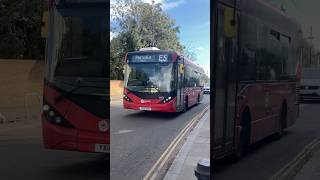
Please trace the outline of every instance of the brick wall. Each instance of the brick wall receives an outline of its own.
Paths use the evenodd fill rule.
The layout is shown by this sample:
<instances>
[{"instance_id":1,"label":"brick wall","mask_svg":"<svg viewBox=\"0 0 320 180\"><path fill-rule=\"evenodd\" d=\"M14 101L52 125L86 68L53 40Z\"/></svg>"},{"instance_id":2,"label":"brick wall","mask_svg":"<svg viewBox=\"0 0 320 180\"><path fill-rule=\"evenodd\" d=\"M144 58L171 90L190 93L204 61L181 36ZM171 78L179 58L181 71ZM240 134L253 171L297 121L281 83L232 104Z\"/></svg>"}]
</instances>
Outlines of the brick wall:
<instances>
[{"instance_id":1,"label":"brick wall","mask_svg":"<svg viewBox=\"0 0 320 180\"><path fill-rule=\"evenodd\" d=\"M19 107L24 106L26 97L28 105L39 105L38 95L42 101L43 80L44 70L44 61L26 60L5 60L1 59L0 62L0 108L7 107Z\"/></svg>"},{"instance_id":2,"label":"brick wall","mask_svg":"<svg viewBox=\"0 0 320 180\"><path fill-rule=\"evenodd\" d=\"M111 97L116 96L122 96L123 92L123 81L115 80L111 80L110 83L110 95Z\"/></svg>"}]
</instances>

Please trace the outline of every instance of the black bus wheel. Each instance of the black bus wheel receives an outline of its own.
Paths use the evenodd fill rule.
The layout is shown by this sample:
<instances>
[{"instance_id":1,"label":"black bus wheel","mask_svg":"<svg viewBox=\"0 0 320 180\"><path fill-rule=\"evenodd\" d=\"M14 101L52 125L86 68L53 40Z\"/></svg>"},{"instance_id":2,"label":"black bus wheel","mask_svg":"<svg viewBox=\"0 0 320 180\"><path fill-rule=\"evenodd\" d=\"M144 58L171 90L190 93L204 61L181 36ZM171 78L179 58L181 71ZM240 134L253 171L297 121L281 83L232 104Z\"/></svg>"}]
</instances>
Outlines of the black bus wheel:
<instances>
[{"instance_id":1,"label":"black bus wheel","mask_svg":"<svg viewBox=\"0 0 320 180\"><path fill-rule=\"evenodd\" d=\"M283 135L286 122L287 116L287 108L285 104L283 104L280 112L280 116L277 122L278 122L278 131L275 135L276 140L277 139L280 139Z\"/></svg>"},{"instance_id":2,"label":"black bus wheel","mask_svg":"<svg viewBox=\"0 0 320 180\"><path fill-rule=\"evenodd\" d=\"M250 141L250 115L249 111L245 111L245 112L242 119L241 126L241 130L240 135L237 146L234 153L234 160L239 160L245 155L248 150Z\"/></svg>"},{"instance_id":3,"label":"black bus wheel","mask_svg":"<svg viewBox=\"0 0 320 180\"><path fill-rule=\"evenodd\" d=\"M186 97L185 100L184 107L183 111L186 112L188 109L188 97Z\"/></svg>"}]
</instances>

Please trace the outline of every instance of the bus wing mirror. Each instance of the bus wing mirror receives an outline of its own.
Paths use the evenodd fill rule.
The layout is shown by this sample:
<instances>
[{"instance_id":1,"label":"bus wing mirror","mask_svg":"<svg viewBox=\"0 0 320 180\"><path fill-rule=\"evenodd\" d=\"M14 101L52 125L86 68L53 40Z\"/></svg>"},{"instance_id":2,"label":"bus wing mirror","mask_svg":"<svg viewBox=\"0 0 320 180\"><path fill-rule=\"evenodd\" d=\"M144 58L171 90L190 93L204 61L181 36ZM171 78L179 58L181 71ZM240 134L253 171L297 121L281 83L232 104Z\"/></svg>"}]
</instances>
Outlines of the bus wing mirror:
<instances>
[{"instance_id":1,"label":"bus wing mirror","mask_svg":"<svg viewBox=\"0 0 320 180\"><path fill-rule=\"evenodd\" d=\"M183 64L179 64L179 70L180 74L183 74L184 72L184 65Z\"/></svg>"},{"instance_id":2,"label":"bus wing mirror","mask_svg":"<svg viewBox=\"0 0 320 180\"><path fill-rule=\"evenodd\" d=\"M43 38L47 38L48 36L48 11L44 11L42 18L41 31L41 37Z\"/></svg>"},{"instance_id":3,"label":"bus wing mirror","mask_svg":"<svg viewBox=\"0 0 320 180\"><path fill-rule=\"evenodd\" d=\"M236 36L237 32L235 20L235 13L236 13L234 8L226 7L224 7L224 20L223 24L224 28L224 35L227 37L231 38Z\"/></svg>"}]
</instances>

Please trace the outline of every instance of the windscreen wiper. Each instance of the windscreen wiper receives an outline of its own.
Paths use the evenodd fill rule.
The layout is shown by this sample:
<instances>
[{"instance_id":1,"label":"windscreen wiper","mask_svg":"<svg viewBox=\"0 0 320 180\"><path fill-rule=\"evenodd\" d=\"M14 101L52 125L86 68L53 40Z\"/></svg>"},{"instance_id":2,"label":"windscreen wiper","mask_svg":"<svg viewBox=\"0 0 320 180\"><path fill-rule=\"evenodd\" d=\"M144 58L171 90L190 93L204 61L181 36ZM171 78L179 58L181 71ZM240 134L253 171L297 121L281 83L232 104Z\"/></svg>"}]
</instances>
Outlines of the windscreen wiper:
<instances>
[{"instance_id":1,"label":"windscreen wiper","mask_svg":"<svg viewBox=\"0 0 320 180\"><path fill-rule=\"evenodd\" d=\"M67 91L63 93L62 94L55 98L55 101L56 103L59 102L72 94L76 91L81 88L93 88L96 86L85 86L80 84L81 82L81 80L79 80L78 79L77 84L74 88L69 91Z\"/></svg>"},{"instance_id":2,"label":"windscreen wiper","mask_svg":"<svg viewBox=\"0 0 320 180\"><path fill-rule=\"evenodd\" d=\"M59 102L69 96L77 90L84 87L90 87L88 86L80 86L80 85L75 87L69 91L67 91L63 93L57 97L56 96L55 101L56 103Z\"/></svg>"}]
</instances>

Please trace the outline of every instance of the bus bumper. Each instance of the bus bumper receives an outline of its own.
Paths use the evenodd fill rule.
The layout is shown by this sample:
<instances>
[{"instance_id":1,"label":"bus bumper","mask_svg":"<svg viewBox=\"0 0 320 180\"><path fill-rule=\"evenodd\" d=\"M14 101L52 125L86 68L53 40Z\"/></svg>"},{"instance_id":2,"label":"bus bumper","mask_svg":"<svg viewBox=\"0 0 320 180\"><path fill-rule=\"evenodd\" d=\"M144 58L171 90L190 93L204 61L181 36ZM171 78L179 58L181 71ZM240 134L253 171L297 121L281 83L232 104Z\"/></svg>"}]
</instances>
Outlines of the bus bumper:
<instances>
[{"instance_id":1,"label":"bus bumper","mask_svg":"<svg viewBox=\"0 0 320 180\"><path fill-rule=\"evenodd\" d=\"M70 128L61 127L48 122L44 116L42 116L43 136L44 147L47 149L65 150L76 151L86 152L90 152L109 153L110 151L110 139L108 134L104 133L97 133L85 131L78 130ZM103 152L96 148L101 145L105 147Z\"/></svg>"},{"instance_id":2,"label":"bus bumper","mask_svg":"<svg viewBox=\"0 0 320 180\"><path fill-rule=\"evenodd\" d=\"M173 99L173 100L167 103L161 104L150 104L144 103L146 104L138 103L129 102L125 100L123 100L123 106L125 109L140 110L150 111L167 112L177 112L176 103L176 98Z\"/></svg>"}]
</instances>

